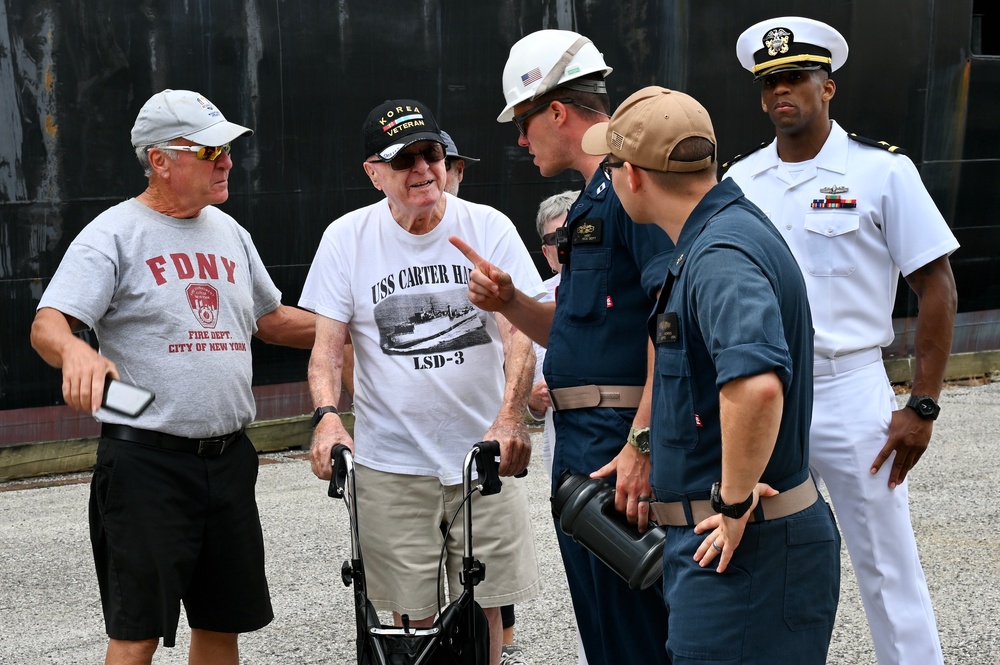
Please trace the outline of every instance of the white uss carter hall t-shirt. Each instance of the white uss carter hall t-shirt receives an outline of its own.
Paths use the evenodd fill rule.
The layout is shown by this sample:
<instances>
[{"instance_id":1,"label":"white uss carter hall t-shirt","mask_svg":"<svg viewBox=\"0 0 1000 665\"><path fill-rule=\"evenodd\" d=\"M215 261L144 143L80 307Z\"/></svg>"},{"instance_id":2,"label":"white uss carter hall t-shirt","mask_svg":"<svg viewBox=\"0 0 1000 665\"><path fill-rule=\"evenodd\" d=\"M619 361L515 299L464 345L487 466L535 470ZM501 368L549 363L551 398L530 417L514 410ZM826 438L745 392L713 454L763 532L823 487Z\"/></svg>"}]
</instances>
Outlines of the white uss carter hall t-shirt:
<instances>
[{"instance_id":1,"label":"white uss carter hall t-shirt","mask_svg":"<svg viewBox=\"0 0 1000 665\"><path fill-rule=\"evenodd\" d=\"M472 445L483 438L498 413L504 394L503 351L495 316L471 305L466 286L473 266L447 239L451 236L461 237L486 259L509 273L517 287L533 298L546 293L528 253L509 218L492 208L448 195L443 219L431 232L417 236L406 231L393 219L386 199L338 218L326 229L307 277L299 306L348 325L355 352L355 444L358 463L385 472L438 477L444 485L461 483L462 462Z\"/></svg>"}]
</instances>

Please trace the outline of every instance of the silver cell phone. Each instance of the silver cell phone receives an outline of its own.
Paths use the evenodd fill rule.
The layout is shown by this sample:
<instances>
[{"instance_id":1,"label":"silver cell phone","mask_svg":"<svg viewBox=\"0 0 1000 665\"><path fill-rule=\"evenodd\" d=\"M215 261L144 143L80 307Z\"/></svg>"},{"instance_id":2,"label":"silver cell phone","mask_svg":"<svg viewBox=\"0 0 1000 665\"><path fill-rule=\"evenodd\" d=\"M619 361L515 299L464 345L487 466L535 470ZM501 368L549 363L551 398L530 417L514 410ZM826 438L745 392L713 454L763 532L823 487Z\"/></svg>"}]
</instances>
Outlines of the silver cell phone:
<instances>
[{"instance_id":1,"label":"silver cell phone","mask_svg":"<svg viewBox=\"0 0 1000 665\"><path fill-rule=\"evenodd\" d=\"M102 406L112 411L135 418L142 413L155 398L155 394L147 389L110 378L106 381Z\"/></svg>"}]
</instances>

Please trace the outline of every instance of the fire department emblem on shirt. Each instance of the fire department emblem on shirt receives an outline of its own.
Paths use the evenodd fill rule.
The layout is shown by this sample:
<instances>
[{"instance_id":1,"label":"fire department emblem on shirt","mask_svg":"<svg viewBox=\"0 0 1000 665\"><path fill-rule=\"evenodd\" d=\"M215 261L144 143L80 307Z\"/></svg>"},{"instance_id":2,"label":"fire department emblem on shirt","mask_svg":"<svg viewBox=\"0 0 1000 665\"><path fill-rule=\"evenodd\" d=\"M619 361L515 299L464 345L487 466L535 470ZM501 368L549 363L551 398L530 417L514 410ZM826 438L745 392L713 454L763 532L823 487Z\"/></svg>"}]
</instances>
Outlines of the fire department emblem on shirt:
<instances>
[{"instance_id":1,"label":"fire department emblem on shirt","mask_svg":"<svg viewBox=\"0 0 1000 665\"><path fill-rule=\"evenodd\" d=\"M789 44L793 38L793 33L786 28L775 28L768 32L763 39L763 44L768 50L768 55L773 57L780 53L783 54L789 52Z\"/></svg>"},{"instance_id":2,"label":"fire department emblem on shirt","mask_svg":"<svg viewBox=\"0 0 1000 665\"><path fill-rule=\"evenodd\" d=\"M215 328L218 320L219 298L217 289L207 284L191 284L186 289L188 303L195 317L201 326L205 328Z\"/></svg>"}]
</instances>

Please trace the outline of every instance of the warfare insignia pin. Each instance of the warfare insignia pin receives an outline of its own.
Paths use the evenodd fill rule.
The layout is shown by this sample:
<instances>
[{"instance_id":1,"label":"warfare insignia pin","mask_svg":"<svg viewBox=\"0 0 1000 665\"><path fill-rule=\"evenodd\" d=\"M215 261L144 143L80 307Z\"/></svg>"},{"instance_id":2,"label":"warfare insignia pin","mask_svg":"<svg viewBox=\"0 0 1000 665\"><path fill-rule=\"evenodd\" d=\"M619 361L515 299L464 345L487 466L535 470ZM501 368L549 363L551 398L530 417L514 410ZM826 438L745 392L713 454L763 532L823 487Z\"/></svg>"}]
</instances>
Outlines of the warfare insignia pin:
<instances>
[{"instance_id":1,"label":"warfare insignia pin","mask_svg":"<svg viewBox=\"0 0 1000 665\"><path fill-rule=\"evenodd\" d=\"M786 28L775 28L768 32L762 40L764 45L768 50L768 55L773 57L779 54L783 54L788 52L790 43L793 41L794 37L792 32Z\"/></svg>"},{"instance_id":2,"label":"warfare insignia pin","mask_svg":"<svg viewBox=\"0 0 1000 665\"><path fill-rule=\"evenodd\" d=\"M819 190L821 193L834 195L848 192L849 188L845 186L833 185L834 186L824 187Z\"/></svg>"}]
</instances>

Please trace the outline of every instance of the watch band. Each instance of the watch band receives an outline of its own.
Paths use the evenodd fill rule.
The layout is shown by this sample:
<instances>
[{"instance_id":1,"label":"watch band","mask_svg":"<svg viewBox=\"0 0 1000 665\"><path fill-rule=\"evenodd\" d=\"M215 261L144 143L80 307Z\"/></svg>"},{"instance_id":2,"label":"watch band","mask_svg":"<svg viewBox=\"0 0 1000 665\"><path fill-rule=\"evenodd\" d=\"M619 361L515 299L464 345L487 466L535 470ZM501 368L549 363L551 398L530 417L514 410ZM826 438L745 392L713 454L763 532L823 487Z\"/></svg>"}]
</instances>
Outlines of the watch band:
<instances>
[{"instance_id":1,"label":"watch band","mask_svg":"<svg viewBox=\"0 0 1000 665\"><path fill-rule=\"evenodd\" d=\"M315 410L311 422L311 427L314 429L325 415L329 413L338 413L338 410L336 406L321 406Z\"/></svg>"},{"instance_id":2,"label":"watch band","mask_svg":"<svg viewBox=\"0 0 1000 665\"><path fill-rule=\"evenodd\" d=\"M936 420L941 411L940 407L932 397L925 395L911 395L905 406L915 411L920 418L927 420Z\"/></svg>"},{"instance_id":3,"label":"watch band","mask_svg":"<svg viewBox=\"0 0 1000 665\"><path fill-rule=\"evenodd\" d=\"M738 519L744 516L749 509L753 501L754 496L753 491L743 502L735 504L725 504L721 496L721 482L717 481L712 486L710 494L710 503L711 507L714 511L732 519Z\"/></svg>"}]
</instances>

